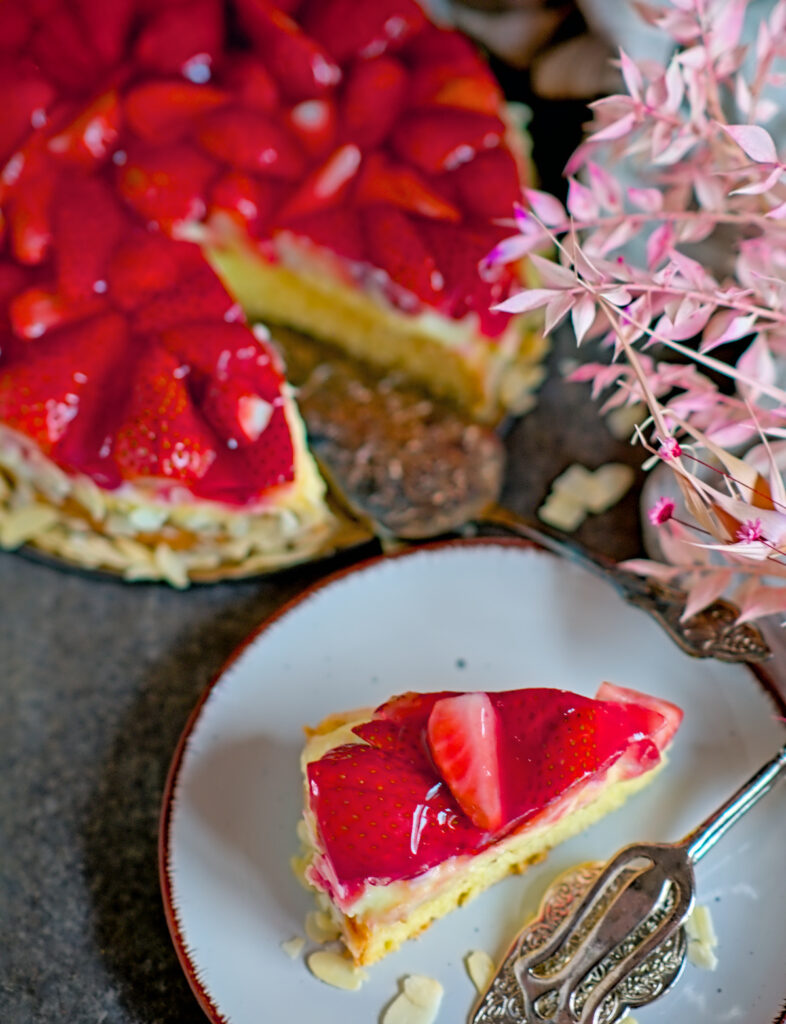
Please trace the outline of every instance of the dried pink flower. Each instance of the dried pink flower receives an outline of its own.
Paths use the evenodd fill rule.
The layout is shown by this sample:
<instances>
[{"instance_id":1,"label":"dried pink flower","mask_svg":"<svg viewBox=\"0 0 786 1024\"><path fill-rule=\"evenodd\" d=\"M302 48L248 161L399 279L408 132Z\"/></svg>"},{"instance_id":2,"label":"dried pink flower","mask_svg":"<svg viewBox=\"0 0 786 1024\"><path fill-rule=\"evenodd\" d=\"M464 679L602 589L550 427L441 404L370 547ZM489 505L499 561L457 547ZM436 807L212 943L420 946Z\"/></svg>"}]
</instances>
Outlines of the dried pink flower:
<instances>
[{"instance_id":1,"label":"dried pink flower","mask_svg":"<svg viewBox=\"0 0 786 1024\"><path fill-rule=\"evenodd\" d=\"M658 453L664 461L669 461L679 458L682 454L682 448L674 437L667 437L662 440L659 446Z\"/></svg>"},{"instance_id":2,"label":"dried pink flower","mask_svg":"<svg viewBox=\"0 0 786 1024\"><path fill-rule=\"evenodd\" d=\"M662 495L648 511L648 517L650 522L656 526L661 526L673 518L675 507L675 501Z\"/></svg>"},{"instance_id":3,"label":"dried pink flower","mask_svg":"<svg viewBox=\"0 0 786 1024\"><path fill-rule=\"evenodd\" d=\"M762 540L764 535L762 523L759 518L754 520L746 520L737 531L737 540L745 542L753 542Z\"/></svg>"}]
</instances>

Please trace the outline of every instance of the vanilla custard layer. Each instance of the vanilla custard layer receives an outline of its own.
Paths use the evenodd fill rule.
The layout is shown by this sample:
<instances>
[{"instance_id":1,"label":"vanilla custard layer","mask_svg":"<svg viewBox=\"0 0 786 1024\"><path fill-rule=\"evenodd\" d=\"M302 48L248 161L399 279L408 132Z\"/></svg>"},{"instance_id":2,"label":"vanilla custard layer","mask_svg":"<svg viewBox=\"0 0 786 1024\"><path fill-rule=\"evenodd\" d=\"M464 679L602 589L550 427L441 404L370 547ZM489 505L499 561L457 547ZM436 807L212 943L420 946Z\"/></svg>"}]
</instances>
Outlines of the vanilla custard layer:
<instances>
[{"instance_id":1,"label":"vanilla custard layer","mask_svg":"<svg viewBox=\"0 0 786 1024\"><path fill-rule=\"evenodd\" d=\"M291 398L287 397L285 407L294 450L294 480L269 491L257 504L239 507L196 498L183 488L171 489L171 481L126 484L115 490L101 489L90 477L65 473L24 436L0 425L0 547L10 549L25 543L79 566L109 570L131 580L163 579L177 587L187 586L189 581L263 572L296 563L328 549L337 527L325 503L325 486L305 445L304 427Z\"/></svg>"},{"instance_id":2,"label":"vanilla custard layer","mask_svg":"<svg viewBox=\"0 0 786 1024\"><path fill-rule=\"evenodd\" d=\"M215 233L222 242L203 247L208 259L230 293L239 301L249 319L281 324L329 342L361 361L384 370L398 370L436 395L453 401L481 420L496 420L507 411L524 412L533 404L532 395L542 381L545 371L540 364L548 346L542 335L520 319L513 319L503 336L490 340L479 335L477 317L471 314L458 321L433 311L405 314L389 303L382 294L363 289L350 280L334 256L284 232L276 238L277 262L271 262L229 226L219 225Z\"/></svg>"},{"instance_id":3,"label":"vanilla custard layer","mask_svg":"<svg viewBox=\"0 0 786 1024\"><path fill-rule=\"evenodd\" d=\"M624 778L624 765L617 761L602 779L595 780L575 794L568 793L535 818L531 819L493 845L475 854L455 856L414 878L394 881L386 885L365 884L358 895L344 899L334 891L329 908L341 929L344 942L357 963L370 964L396 949L405 941L423 931L434 921L471 899L511 873L520 873L530 865L541 860L551 848L583 831L649 784L664 764L663 760L655 769L633 778ZM329 749L350 742L363 743L350 729L371 717L368 711L339 724L332 731L312 736L303 752L302 767L322 757ZM329 877L326 860L319 851L315 819L310 811L306 794L305 824L311 847L306 851L305 879L314 889L321 890L317 876Z\"/></svg>"}]
</instances>

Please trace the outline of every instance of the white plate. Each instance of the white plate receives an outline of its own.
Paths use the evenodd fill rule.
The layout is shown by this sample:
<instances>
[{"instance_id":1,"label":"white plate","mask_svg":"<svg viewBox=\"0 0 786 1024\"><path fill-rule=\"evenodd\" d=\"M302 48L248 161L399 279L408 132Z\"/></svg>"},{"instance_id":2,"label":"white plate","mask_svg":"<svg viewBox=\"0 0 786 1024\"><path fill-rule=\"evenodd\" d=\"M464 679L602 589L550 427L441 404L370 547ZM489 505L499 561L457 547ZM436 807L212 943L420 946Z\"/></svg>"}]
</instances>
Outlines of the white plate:
<instances>
[{"instance_id":1,"label":"white plate","mask_svg":"<svg viewBox=\"0 0 786 1024\"><path fill-rule=\"evenodd\" d=\"M785 737L773 700L747 668L689 659L644 614L625 605L608 585L557 558L522 545L495 542L458 542L368 563L310 591L262 628L234 658L194 711L175 756L162 817L161 865L164 899L176 949L199 1000L211 1019L236 1024L373 1024L409 972L439 978L446 990L438 1022L459 1024L467 1019L475 995L461 961L474 948L500 955L555 873L585 859L605 859L627 840L679 838L775 752ZM554 851L543 865L505 881L369 970L370 979L358 993L333 990L309 974L302 957L292 962L279 944L300 933L312 900L289 873L302 797L298 763L303 723L316 723L329 712L376 704L406 689L501 689L546 684L592 694L604 678L679 702L686 714L668 768L655 784L617 813ZM736 1021L769 1024L782 1012L786 993L786 886L784 880L786 786L758 805L698 866L699 901L710 905L719 940L720 967L714 973L689 966L677 987L659 1001L636 1012L641 1024Z\"/></svg>"}]
</instances>

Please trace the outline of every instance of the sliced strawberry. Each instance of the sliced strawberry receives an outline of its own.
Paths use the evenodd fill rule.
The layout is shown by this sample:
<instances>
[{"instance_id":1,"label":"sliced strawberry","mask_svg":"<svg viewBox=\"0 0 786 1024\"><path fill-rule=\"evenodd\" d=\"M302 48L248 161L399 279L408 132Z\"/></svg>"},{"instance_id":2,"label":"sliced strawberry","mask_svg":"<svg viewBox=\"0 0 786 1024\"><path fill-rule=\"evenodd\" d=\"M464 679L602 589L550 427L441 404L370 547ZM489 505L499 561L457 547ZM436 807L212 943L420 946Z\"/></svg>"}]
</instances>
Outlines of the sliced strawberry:
<instances>
[{"instance_id":1,"label":"sliced strawberry","mask_svg":"<svg viewBox=\"0 0 786 1024\"><path fill-rule=\"evenodd\" d=\"M261 435L257 441L236 451L238 469L237 474L242 486L235 489L235 501L244 502L265 497L270 489L287 485L293 481L295 476L293 442L285 414L283 403L272 404L272 414ZM232 500L231 492L223 492L228 499Z\"/></svg>"},{"instance_id":2,"label":"sliced strawberry","mask_svg":"<svg viewBox=\"0 0 786 1024\"><path fill-rule=\"evenodd\" d=\"M295 218L286 225L286 230L303 237L308 242L324 247L353 262L361 262L367 258L367 252L358 215L354 210L343 207L318 212L308 216Z\"/></svg>"},{"instance_id":3,"label":"sliced strawberry","mask_svg":"<svg viewBox=\"0 0 786 1024\"><path fill-rule=\"evenodd\" d=\"M217 439L193 407L186 383L188 371L175 357L158 345L152 344L139 361L130 381L128 402L113 441L113 455L125 478L132 480L141 477L163 478L188 484L203 478L217 457Z\"/></svg>"},{"instance_id":4,"label":"sliced strawberry","mask_svg":"<svg viewBox=\"0 0 786 1024\"><path fill-rule=\"evenodd\" d=\"M223 82L231 92L236 101L247 107L269 113L275 112L280 106L279 90L275 80L257 55L250 53L233 53L231 61L226 68L223 75Z\"/></svg>"},{"instance_id":5,"label":"sliced strawberry","mask_svg":"<svg viewBox=\"0 0 786 1024\"><path fill-rule=\"evenodd\" d=\"M283 380L271 350L254 335L245 324L238 322L204 321L188 323L168 329L161 334L161 342L178 360L189 365L193 371L191 382L201 396L212 381L240 378L245 386L272 404L280 394Z\"/></svg>"},{"instance_id":6,"label":"sliced strawberry","mask_svg":"<svg viewBox=\"0 0 786 1024\"><path fill-rule=\"evenodd\" d=\"M84 298L107 291L107 277L111 253L124 232L127 222L115 193L101 177L66 176L58 183L53 219L54 245L60 294L67 298Z\"/></svg>"},{"instance_id":7,"label":"sliced strawberry","mask_svg":"<svg viewBox=\"0 0 786 1024\"><path fill-rule=\"evenodd\" d=\"M351 142L338 148L324 164L311 173L287 201L280 214L280 220L284 222L300 216L304 216L325 210L340 204L360 167L362 157L360 149Z\"/></svg>"},{"instance_id":8,"label":"sliced strawberry","mask_svg":"<svg viewBox=\"0 0 786 1024\"><path fill-rule=\"evenodd\" d=\"M360 205L388 203L409 212L440 220L457 221L461 219L460 211L433 188L411 166L394 162L377 152L369 155L363 166L355 194L355 200Z\"/></svg>"},{"instance_id":9,"label":"sliced strawberry","mask_svg":"<svg viewBox=\"0 0 786 1024\"><path fill-rule=\"evenodd\" d=\"M492 277L480 275L479 264L504 234L506 229L486 224L470 223L456 224L434 221L422 223L422 231L444 277L444 306L454 317L461 317L470 311L479 317L481 330L487 337L498 337L510 323L510 315L492 311L491 307L506 298L515 279L510 267L497 267Z\"/></svg>"},{"instance_id":10,"label":"sliced strawberry","mask_svg":"<svg viewBox=\"0 0 786 1024\"><path fill-rule=\"evenodd\" d=\"M242 171L255 172L286 179L299 179L305 170L305 161L299 148L290 134L276 121L263 113L237 108L232 108L205 115L196 136L203 148L213 156Z\"/></svg>"},{"instance_id":11,"label":"sliced strawberry","mask_svg":"<svg viewBox=\"0 0 786 1024\"><path fill-rule=\"evenodd\" d=\"M450 67L454 74L471 73L477 68L480 61L476 47L462 34L450 29L442 29L427 21L422 30L407 40L404 51L407 62L417 70L418 66L440 68Z\"/></svg>"},{"instance_id":12,"label":"sliced strawberry","mask_svg":"<svg viewBox=\"0 0 786 1024\"><path fill-rule=\"evenodd\" d=\"M335 102L329 97L305 100L291 108L287 115L288 127L306 152L314 156L324 155L334 144L337 134L338 117Z\"/></svg>"},{"instance_id":13,"label":"sliced strawberry","mask_svg":"<svg viewBox=\"0 0 786 1024\"><path fill-rule=\"evenodd\" d=\"M5 209L7 217L11 251L20 263L31 266L41 264L47 257L52 238L51 212L56 179L52 167L43 172L25 175L14 187Z\"/></svg>"},{"instance_id":14,"label":"sliced strawberry","mask_svg":"<svg viewBox=\"0 0 786 1024\"><path fill-rule=\"evenodd\" d=\"M6 66L0 67L0 108L4 112L0 122L0 163L4 163L6 159L43 120L46 112L55 98L55 92L52 86L31 62L19 60L9 61Z\"/></svg>"},{"instance_id":15,"label":"sliced strawberry","mask_svg":"<svg viewBox=\"0 0 786 1024\"><path fill-rule=\"evenodd\" d=\"M182 278L165 292L137 310L133 322L135 331L144 334L155 331L163 331L183 323L204 320L214 320L220 322L225 319L242 318L242 313L211 268L204 263L198 270Z\"/></svg>"},{"instance_id":16,"label":"sliced strawberry","mask_svg":"<svg viewBox=\"0 0 786 1024\"><path fill-rule=\"evenodd\" d=\"M200 85L181 80L144 82L132 89L125 98L124 105L128 125L139 137L150 143L161 144L179 141L191 131L200 115L224 105L229 97L226 92L207 85Z\"/></svg>"},{"instance_id":17,"label":"sliced strawberry","mask_svg":"<svg viewBox=\"0 0 786 1024\"><path fill-rule=\"evenodd\" d=\"M180 72L200 83L210 78L210 69L222 51L224 34L223 11L220 0L188 0L179 4L163 7L150 18L141 30L135 46L135 56L140 63L151 70L164 73Z\"/></svg>"},{"instance_id":18,"label":"sliced strawberry","mask_svg":"<svg viewBox=\"0 0 786 1024\"><path fill-rule=\"evenodd\" d=\"M392 57L384 56L355 63L348 72L341 105L341 120L344 137L355 142L364 150L376 147L385 139L398 118L404 106L407 93L407 73L403 65Z\"/></svg>"},{"instance_id":19,"label":"sliced strawberry","mask_svg":"<svg viewBox=\"0 0 786 1024\"><path fill-rule=\"evenodd\" d=\"M52 291L36 287L32 287L16 295L9 307L9 315L13 331L18 337L28 339L37 339L52 329L72 322L85 319L101 311L107 303L97 295L75 299L69 299Z\"/></svg>"},{"instance_id":20,"label":"sliced strawberry","mask_svg":"<svg viewBox=\"0 0 786 1024\"><path fill-rule=\"evenodd\" d=\"M74 4L95 51L104 64L110 66L117 64L122 58L132 21L137 7L136 0L112 0L111 4L103 0L74 0Z\"/></svg>"},{"instance_id":21,"label":"sliced strawberry","mask_svg":"<svg viewBox=\"0 0 786 1024\"><path fill-rule=\"evenodd\" d=\"M109 314L52 333L51 337L37 345L33 356L26 361L4 365L0 378L0 420L35 441L43 452L51 454L69 432L83 439L87 437L92 420L101 407L105 383L112 375L125 342L125 322L118 314Z\"/></svg>"},{"instance_id":22,"label":"sliced strawberry","mask_svg":"<svg viewBox=\"0 0 786 1024\"><path fill-rule=\"evenodd\" d=\"M410 877L456 854L471 851L479 845L477 831L456 806L446 787L440 786L432 773L421 771L403 761L375 748L361 745L345 745L334 749L307 768L311 805L316 817L320 838L336 877L345 886L362 883L370 876L381 882Z\"/></svg>"},{"instance_id":23,"label":"sliced strawberry","mask_svg":"<svg viewBox=\"0 0 786 1024\"><path fill-rule=\"evenodd\" d=\"M436 305L441 299L444 287L444 279L431 252L411 220L403 213L393 207L378 206L369 208L363 223L370 256L375 265L386 271L392 282L430 305Z\"/></svg>"},{"instance_id":24,"label":"sliced strawberry","mask_svg":"<svg viewBox=\"0 0 786 1024\"><path fill-rule=\"evenodd\" d=\"M476 827L493 832L499 829L503 821L500 772L497 744L497 714L486 693L468 693L439 700L433 707L428 720L428 742L436 767L462 809Z\"/></svg>"},{"instance_id":25,"label":"sliced strawberry","mask_svg":"<svg viewBox=\"0 0 786 1024\"><path fill-rule=\"evenodd\" d=\"M148 301L159 292L167 292L182 277L198 271L203 265L203 258L198 247L190 243L174 241L160 232L136 228L127 232L122 242L115 250L109 262L107 272L108 292L112 302L124 310L133 310Z\"/></svg>"},{"instance_id":26,"label":"sliced strawberry","mask_svg":"<svg viewBox=\"0 0 786 1024\"><path fill-rule=\"evenodd\" d=\"M280 190L277 185L268 180L235 171L229 171L218 179L212 187L210 197L210 212L220 211L231 215L253 236L259 237L277 205Z\"/></svg>"},{"instance_id":27,"label":"sliced strawberry","mask_svg":"<svg viewBox=\"0 0 786 1024\"><path fill-rule=\"evenodd\" d=\"M284 12L273 7L264 0L237 0L236 5L242 25L283 90L294 99L304 99L319 96L338 83L341 78L341 70L315 40L301 30L299 25Z\"/></svg>"},{"instance_id":28,"label":"sliced strawberry","mask_svg":"<svg viewBox=\"0 0 786 1024\"><path fill-rule=\"evenodd\" d=\"M464 208L473 215L485 219L492 220L504 217L513 217L513 204L521 199L521 186L518 169L515 161L509 150L499 147L488 152L482 153L447 174L461 198Z\"/></svg>"},{"instance_id":29,"label":"sliced strawberry","mask_svg":"<svg viewBox=\"0 0 786 1024\"><path fill-rule=\"evenodd\" d=\"M304 14L303 21L307 31L323 45L340 64L352 57L371 58L400 47L427 23L423 12L414 0L377 0L373 3L358 4L355 0L334 0L330 4L320 0L313 0Z\"/></svg>"},{"instance_id":30,"label":"sliced strawberry","mask_svg":"<svg viewBox=\"0 0 786 1024\"><path fill-rule=\"evenodd\" d=\"M106 159L113 149L117 140L122 118L117 90L110 90L100 96L78 115L76 119L63 130L49 140L48 147L52 153L89 170L97 163Z\"/></svg>"},{"instance_id":31,"label":"sliced strawberry","mask_svg":"<svg viewBox=\"0 0 786 1024\"><path fill-rule=\"evenodd\" d=\"M258 441L268 426L274 411L274 405L254 391L251 382L238 378L225 379L225 374L213 378L208 386L201 406L203 413L218 435L228 442L230 448L245 447Z\"/></svg>"},{"instance_id":32,"label":"sliced strawberry","mask_svg":"<svg viewBox=\"0 0 786 1024\"><path fill-rule=\"evenodd\" d=\"M154 147L140 145L129 150L125 164L118 167L117 176L119 193L146 220L159 224L164 230L172 232L177 224L184 221L199 220L205 215L208 184L215 173L214 163L185 142L170 146Z\"/></svg>"},{"instance_id":33,"label":"sliced strawberry","mask_svg":"<svg viewBox=\"0 0 786 1024\"><path fill-rule=\"evenodd\" d=\"M618 702L626 706L642 709L651 713L651 720L646 727L646 732L654 741L661 752L669 745L680 725L684 716L682 709L672 703L629 688L618 686L609 682L602 682L596 695L597 700Z\"/></svg>"},{"instance_id":34,"label":"sliced strawberry","mask_svg":"<svg viewBox=\"0 0 786 1024\"><path fill-rule=\"evenodd\" d=\"M399 156L409 161L428 173L434 173L455 168L474 158L477 153L499 145L504 135L505 127L500 118L474 112L446 108L441 110L413 111L398 122L392 134L392 146Z\"/></svg>"}]
</instances>

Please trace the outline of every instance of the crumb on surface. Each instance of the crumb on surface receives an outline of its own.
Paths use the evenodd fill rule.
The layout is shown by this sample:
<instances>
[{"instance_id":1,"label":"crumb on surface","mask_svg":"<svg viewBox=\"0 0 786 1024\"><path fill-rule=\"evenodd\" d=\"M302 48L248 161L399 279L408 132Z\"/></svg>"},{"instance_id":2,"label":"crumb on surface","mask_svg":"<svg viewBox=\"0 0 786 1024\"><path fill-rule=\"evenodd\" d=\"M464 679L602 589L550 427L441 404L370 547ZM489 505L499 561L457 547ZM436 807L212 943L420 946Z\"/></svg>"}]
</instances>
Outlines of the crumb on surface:
<instances>
[{"instance_id":1,"label":"crumb on surface","mask_svg":"<svg viewBox=\"0 0 786 1024\"><path fill-rule=\"evenodd\" d=\"M368 976L366 971L356 966L348 956L338 951L332 950L319 950L310 954L307 959L307 965L312 974L321 981L333 987L349 991L355 991L359 989Z\"/></svg>"},{"instance_id":2,"label":"crumb on surface","mask_svg":"<svg viewBox=\"0 0 786 1024\"><path fill-rule=\"evenodd\" d=\"M438 1014L444 992L443 986L437 980L421 975L410 975L404 978L401 991L386 1008L381 1019L381 1024L433 1024Z\"/></svg>"},{"instance_id":3,"label":"crumb on surface","mask_svg":"<svg viewBox=\"0 0 786 1024\"><path fill-rule=\"evenodd\" d=\"M305 943L305 939L301 936L297 935L285 941L280 944L283 951L293 960L297 958L303 950Z\"/></svg>"}]
</instances>

